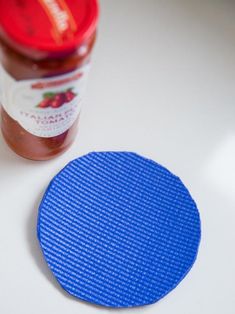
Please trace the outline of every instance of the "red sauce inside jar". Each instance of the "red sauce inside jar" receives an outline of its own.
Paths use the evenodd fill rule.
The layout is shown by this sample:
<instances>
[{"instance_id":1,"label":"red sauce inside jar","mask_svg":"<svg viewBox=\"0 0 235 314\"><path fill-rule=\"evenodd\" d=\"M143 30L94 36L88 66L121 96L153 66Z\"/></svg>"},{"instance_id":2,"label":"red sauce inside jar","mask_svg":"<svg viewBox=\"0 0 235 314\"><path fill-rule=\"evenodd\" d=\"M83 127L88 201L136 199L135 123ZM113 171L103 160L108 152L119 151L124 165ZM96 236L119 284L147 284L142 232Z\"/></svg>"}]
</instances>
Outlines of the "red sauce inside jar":
<instances>
[{"instance_id":1,"label":"red sauce inside jar","mask_svg":"<svg viewBox=\"0 0 235 314\"><path fill-rule=\"evenodd\" d=\"M77 132L79 113L76 109L76 96L78 92L68 88L68 84L75 85L82 75L83 67L88 63L95 40L98 15L98 5L96 0L82 0L78 1L68 0L40 0L36 1L14 0L5 1L0 0L0 36L1 62L4 75L13 79L15 84L22 82L29 82L35 91L45 97L36 103L35 107L23 113L34 119L37 111L41 120L36 121L38 126L52 115L56 116L57 120L51 118L50 123L55 123L54 129L50 130L50 126L41 128L27 125L27 120L17 119L22 105L20 91L21 87L17 88L18 97L11 96L11 88L7 89L4 84L2 93L7 95L2 99L1 116L1 122L2 133L7 143L15 152L23 157L34 160L45 160L50 159L66 151L74 140ZM69 119L69 111L76 112L76 119L74 113L71 126ZM60 115L65 121L63 127L60 126ZM27 92L24 96L28 103ZM14 110L18 112L18 116L14 114ZM39 83L32 84L36 79Z\"/></svg>"}]
</instances>

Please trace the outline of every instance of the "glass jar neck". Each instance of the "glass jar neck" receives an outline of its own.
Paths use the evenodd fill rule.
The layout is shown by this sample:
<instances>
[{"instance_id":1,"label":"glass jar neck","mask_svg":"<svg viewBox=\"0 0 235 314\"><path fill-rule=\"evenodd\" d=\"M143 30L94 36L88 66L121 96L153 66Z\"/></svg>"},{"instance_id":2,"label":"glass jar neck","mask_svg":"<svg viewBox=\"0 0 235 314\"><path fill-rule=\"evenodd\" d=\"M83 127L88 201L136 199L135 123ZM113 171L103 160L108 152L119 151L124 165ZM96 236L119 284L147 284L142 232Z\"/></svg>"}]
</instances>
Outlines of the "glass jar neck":
<instances>
[{"instance_id":1,"label":"glass jar neck","mask_svg":"<svg viewBox=\"0 0 235 314\"><path fill-rule=\"evenodd\" d=\"M16 53L21 55L23 57L36 61L55 59L63 59L67 58L76 53L77 54L81 55L81 57L86 54L89 49L89 43L93 41L96 35L95 33L86 41L82 43L78 44L76 48L68 50L56 51L50 51L52 52L47 51L37 50L33 48L29 47L26 47L16 42L12 39L0 28L0 42L1 42L6 45Z\"/></svg>"}]
</instances>

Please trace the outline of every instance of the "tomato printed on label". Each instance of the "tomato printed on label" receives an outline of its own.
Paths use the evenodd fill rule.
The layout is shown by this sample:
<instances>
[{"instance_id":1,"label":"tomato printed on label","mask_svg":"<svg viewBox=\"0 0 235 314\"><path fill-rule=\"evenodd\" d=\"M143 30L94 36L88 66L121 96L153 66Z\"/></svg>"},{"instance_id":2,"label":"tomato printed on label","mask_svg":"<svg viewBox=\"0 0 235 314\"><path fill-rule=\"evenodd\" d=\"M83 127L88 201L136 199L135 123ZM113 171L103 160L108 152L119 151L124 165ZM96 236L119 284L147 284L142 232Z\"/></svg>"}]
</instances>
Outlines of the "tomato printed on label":
<instances>
[{"instance_id":1,"label":"tomato printed on label","mask_svg":"<svg viewBox=\"0 0 235 314\"><path fill-rule=\"evenodd\" d=\"M55 93L57 94L52 93L48 93L44 95L45 99L42 100L38 105L39 108L47 108L49 107L54 108L58 108L67 103L72 101L77 95L77 94L72 91L72 88L69 88L67 91L63 92Z\"/></svg>"}]
</instances>

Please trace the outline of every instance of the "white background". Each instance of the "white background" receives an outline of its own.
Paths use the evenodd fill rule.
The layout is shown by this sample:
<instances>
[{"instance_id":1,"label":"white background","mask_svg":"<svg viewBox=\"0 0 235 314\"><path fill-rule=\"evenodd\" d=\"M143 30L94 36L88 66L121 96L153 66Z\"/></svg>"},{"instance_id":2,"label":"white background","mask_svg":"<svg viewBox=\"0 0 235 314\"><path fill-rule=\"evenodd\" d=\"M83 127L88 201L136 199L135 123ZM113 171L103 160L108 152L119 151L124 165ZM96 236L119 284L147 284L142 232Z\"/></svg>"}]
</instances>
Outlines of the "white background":
<instances>
[{"instance_id":1,"label":"white background","mask_svg":"<svg viewBox=\"0 0 235 314\"><path fill-rule=\"evenodd\" d=\"M98 41L95 49L87 96L83 110L80 127L80 133L74 145L65 155L48 162L33 162L22 159L11 152L0 137L0 314L68 314L119 313L119 311L96 307L76 300L64 293L49 271L41 255L36 237L36 224L38 204L49 181L67 162L90 151L113 150L125 150L138 152L157 161L182 178L199 206L202 222L202 239L198 259L191 272L175 290L157 304L137 309L123 309L120 313L197 314L235 314L235 308L235 96L235 0L102 0Z\"/></svg>"}]
</instances>

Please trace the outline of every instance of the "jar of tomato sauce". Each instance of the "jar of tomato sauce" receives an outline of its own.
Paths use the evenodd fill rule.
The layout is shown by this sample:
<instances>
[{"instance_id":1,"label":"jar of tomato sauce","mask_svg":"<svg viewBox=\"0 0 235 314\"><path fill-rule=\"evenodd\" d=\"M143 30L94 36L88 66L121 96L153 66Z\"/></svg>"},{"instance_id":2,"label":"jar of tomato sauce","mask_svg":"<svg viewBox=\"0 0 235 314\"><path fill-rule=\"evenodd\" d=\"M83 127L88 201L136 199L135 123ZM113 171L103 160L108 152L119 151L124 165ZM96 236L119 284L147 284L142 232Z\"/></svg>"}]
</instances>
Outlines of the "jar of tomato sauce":
<instances>
[{"instance_id":1,"label":"jar of tomato sauce","mask_svg":"<svg viewBox=\"0 0 235 314\"><path fill-rule=\"evenodd\" d=\"M91 51L95 42L98 16L98 0L36 0L32 1L24 0L0 0L0 57L1 63L0 76L1 127L3 136L12 150L23 157L34 160L45 160L50 159L66 151L74 140L77 130L79 116L89 69Z\"/></svg>"}]
</instances>

